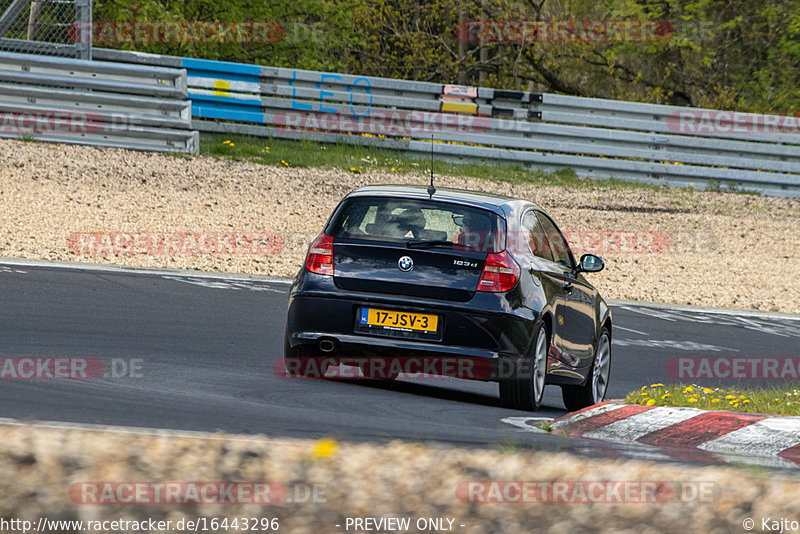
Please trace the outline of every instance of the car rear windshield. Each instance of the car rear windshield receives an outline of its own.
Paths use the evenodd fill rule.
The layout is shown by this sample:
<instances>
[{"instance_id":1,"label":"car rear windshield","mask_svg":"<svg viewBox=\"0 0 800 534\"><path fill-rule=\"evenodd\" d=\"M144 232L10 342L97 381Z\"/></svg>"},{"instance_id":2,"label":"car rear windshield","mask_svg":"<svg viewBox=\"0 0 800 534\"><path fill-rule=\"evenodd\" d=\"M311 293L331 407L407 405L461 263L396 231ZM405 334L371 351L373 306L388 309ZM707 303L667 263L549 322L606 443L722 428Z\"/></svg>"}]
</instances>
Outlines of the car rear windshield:
<instances>
[{"instance_id":1,"label":"car rear windshield","mask_svg":"<svg viewBox=\"0 0 800 534\"><path fill-rule=\"evenodd\" d=\"M491 211L468 206L431 200L402 199L379 197L354 197L346 200L337 211L327 230L328 235L336 237L393 242L405 242L411 246L439 246L484 252L498 252L504 249L502 236L505 228L503 219Z\"/></svg>"}]
</instances>

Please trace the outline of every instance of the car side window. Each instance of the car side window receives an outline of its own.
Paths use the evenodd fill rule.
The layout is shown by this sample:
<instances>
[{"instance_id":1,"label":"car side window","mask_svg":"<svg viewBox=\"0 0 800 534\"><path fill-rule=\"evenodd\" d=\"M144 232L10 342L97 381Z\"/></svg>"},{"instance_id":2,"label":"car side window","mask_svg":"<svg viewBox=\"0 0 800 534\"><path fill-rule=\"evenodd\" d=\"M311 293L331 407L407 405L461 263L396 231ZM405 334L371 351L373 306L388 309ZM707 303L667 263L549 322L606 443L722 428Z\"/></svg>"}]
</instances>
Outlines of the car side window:
<instances>
[{"instance_id":1,"label":"car side window","mask_svg":"<svg viewBox=\"0 0 800 534\"><path fill-rule=\"evenodd\" d=\"M550 261L554 261L550 246L547 241L543 230L536 215L533 211L527 211L523 216L522 220L523 236L529 250L536 256ZM517 243L521 250L525 245L522 243Z\"/></svg>"},{"instance_id":2,"label":"car side window","mask_svg":"<svg viewBox=\"0 0 800 534\"><path fill-rule=\"evenodd\" d=\"M570 270L574 268L574 264L568 244L552 220L541 212L536 213L544 231L545 237L550 246L551 251L555 262Z\"/></svg>"}]
</instances>

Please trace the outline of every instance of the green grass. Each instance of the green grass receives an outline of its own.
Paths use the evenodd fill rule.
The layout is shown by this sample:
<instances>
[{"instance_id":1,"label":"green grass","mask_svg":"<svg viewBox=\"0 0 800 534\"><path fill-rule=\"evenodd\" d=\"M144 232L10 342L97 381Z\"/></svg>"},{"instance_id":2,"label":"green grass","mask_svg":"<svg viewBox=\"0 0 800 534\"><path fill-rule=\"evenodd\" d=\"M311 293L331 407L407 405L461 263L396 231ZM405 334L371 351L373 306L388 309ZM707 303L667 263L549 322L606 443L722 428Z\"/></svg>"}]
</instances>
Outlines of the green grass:
<instances>
[{"instance_id":1,"label":"green grass","mask_svg":"<svg viewBox=\"0 0 800 534\"><path fill-rule=\"evenodd\" d=\"M307 168L311 167L337 169L357 174L370 173L385 173L387 182L391 182L391 176L401 174L427 175L431 160L421 153L417 158L405 152L381 148L341 144L321 143L308 140L298 141L264 138L242 135L202 134L200 148L200 154L221 158L252 161L260 164ZM439 160L434 160L433 170L436 175L447 175L508 182L515 184L530 184L571 188L593 187L627 189L646 189L667 192L678 191L662 186L624 181L619 179L595 180L579 178L570 168L553 173L537 170L527 169L520 165L490 161L478 161L474 163L457 163Z\"/></svg>"},{"instance_id":2,"label":"green grass","mask_svg":"<svg viewBox=\"0 0 800 534\"><path fill-rule=\"evenodd\" d=\"M753 389L734 387L709 388L694 384L682 384L667 386L660 384L645 385L639 390L626 394L625 403L649 406L669 406L692 407L708 410L724 410L740 412L773 414L778 415L800 415L800 382L789 385L783 385L772 388Z\"/></svg>"},{"instance_id":3,"label":"green grass","mask_svg":"<svg viewBox=\"0 0 800 534\"><path fill-rule=\"evenodd\" d=\"M503 454L512 455L517 454L525 450L518 444L507 442L499 442L494 444L493 443L493 448L499 452Z\"/></svg>"}]
</instances>

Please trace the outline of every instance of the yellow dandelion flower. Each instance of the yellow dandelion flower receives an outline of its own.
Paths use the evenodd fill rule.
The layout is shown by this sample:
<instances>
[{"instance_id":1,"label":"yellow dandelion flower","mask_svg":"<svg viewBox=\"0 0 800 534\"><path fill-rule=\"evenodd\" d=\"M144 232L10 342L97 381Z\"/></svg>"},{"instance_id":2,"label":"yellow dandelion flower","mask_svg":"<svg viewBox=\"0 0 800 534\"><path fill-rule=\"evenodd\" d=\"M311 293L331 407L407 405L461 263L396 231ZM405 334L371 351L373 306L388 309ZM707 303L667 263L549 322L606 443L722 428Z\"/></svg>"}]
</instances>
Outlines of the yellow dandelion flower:
<instances>
[{"instance_id":1,"label":"yellow dandelion flower","mask_svg":"<svg viewBox=\"0 0 800 534\"><path fill-rule=\"evenodd\" d=\"M739 399L746 399L746 396L742 395L741 396L740 394Z\"/></svg>"},{"instance_id":2,"label":"yellow dandelion flower","mask_svg":"<svg viewBox=\"0 0 800 534\"><path fill-rule=\"evenodd\" d=\"M741 401L744 403L750 403L750 400L744 399L746 400Z\"/></svg>"},{"instance_id":3,"label":"yellow dandelion flower","mask_svg":"<svg viewBox=\"0 0 800 534\"><path fill-rule=\"evenodd\" d=\"M711 400L712 403L716 403L720 401L720 399L719 398L715 398Z\"/></svg>"},{"instance_id":4,"label":"yellow dandelion flower","mask_svg":"<svg viewBox=\"0 0 800 534\"><path fill-rule=\"evenodd\" d=\"M705 388L704 386L703 391L704 393L709 394L713 393L713 390L709 388Z\"/></svg>"},{"instance_id":5,"label":"yellow dandelion flower","mask_svg":"<svg viewBox=\"0 0 800 534\"><path fill-rule=\"evenodd\" d=\"M734 399L737 397L734 395L726 395L725 398L728 399Z\"/></svg>"},{"instance_id":6,"label":"yellow dandelion flower","mask_svg":"<svg viewBox=\"0 0 800 534\"><path fill-rule=\"evenodd\" d=\"M332 439L325 438L317 441L314 446L313 451L313 455L318 458L328 458L334 455L336 452L338 445L336 441Z\"/></svg>"},{"instance_id":7,"label":"yellow dandelion flower","mask_svg":"<svg viewBox=\"0 0 800 534\"><path fill-rule=\"evenodd\" d=\"M646 402L646 406L651 406L655 404L655 399L650 399Z\"/></svg>"},{"instance_id":8,"label":"yellow dandelion flower","mask_svg":"<svg viewBox=\"0 0 800 534\"><path fill-rule=\"evenodd\" d=\"M690 385L691 386L688 386L683 389L683 393L690 393L694 391L694 387Z\"/></svg>"},{"instance_id":9,"label":"yellow dandelion flower","mask_svg":"<svg viewBox=\"0 0 800 534\"><path fill-rule=\"evenodd\" d=\"M653 384L649 387L653 388L658 387L664 387L664 384L660 383L655 383L657 384Z\"/></svg>"},{"instance_id":10,"label":"yellow dandelion flower","mask_svg":"<svg viewBox=\"0 0 800 534\"><path fill-rule=\"evenodd\" d=\"M698 399L693 397L688 399L688 402L693 403L699 402L698 401Z\"/></svg>"},{"instance_id":11,"label":"yellow dandelion flower","mask_svg":"<svg viewBox=\"0 0 800 534\"><path fill-rule=\"evenodd\" d=\"M660 399L665 399L670 396L670 393L666 393L660 397L662 398Z\"/></svg>"},{"instance_id":12,"label":"yellow dandelion flower","mask_svg":"<svg viewBox=\"0 0 800 534\"><path fill-rule=\"evenodd\" d=\"M236 145L232 142L228 144L229 147L233 147Z\"/></svg>"},{"instance_id":13,"label":"yellow dandelion flower","mask_svg":"<svg viewBox=\"0 0 800 534\"><path fill-rule=\"evenodd\" d=\"M646 388L647 390L647 387L649 386L645 385L640 389L640 391L644 391Z\"/></svg>"}]
</instances>

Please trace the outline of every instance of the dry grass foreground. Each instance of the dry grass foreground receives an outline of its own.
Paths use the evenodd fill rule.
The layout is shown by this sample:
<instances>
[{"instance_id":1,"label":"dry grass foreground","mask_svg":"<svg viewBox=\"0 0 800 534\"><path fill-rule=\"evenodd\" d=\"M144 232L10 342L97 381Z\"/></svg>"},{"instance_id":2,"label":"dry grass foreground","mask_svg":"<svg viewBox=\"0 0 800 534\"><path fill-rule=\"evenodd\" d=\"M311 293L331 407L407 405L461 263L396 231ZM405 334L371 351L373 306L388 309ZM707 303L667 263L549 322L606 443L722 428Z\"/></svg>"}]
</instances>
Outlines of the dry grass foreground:
<instances>
[{"instance_id":1,"label":"dry grass foreground","mask_svg":"<svg viewBox=\"0 0 800 534\"><path fill-rule=\"evenodd\" d=\"M203 157L187 159L165 155L77 146L2 141L0 150L0 256L83 261L153 267L182 268L288 276L293 276L302 262L309 239L316 235L342 195L359 185L379 183L425 182L422 176L392 174L358 175L336 170L275 167ZM551 213L565 231L590 233L573 235L590 240L605 232L604 243L598 251L609 264L605 272L590 277L607 297L800 313L800 200L684 190L625 189L591 181L579 190L450 177L439 177L438 185L495 192L536 201ZM70 253L68 239L75 232L280 232L286 245L279 254L202 255L87 255ZM643 253L617 253L620 245L632 250L631 237L641 241L650 232L667 233L668 245L664 251L655 245Z\"/></svg>"},{"instance_id":2,"label":"dry grass foreground","mask_svg":"<svg viewBox=\"0 0 800 534\"><path fill-rule=\"evenodd\" d=\"M753 519L761 532L761 518L796 520L800 485L793 479L730 467L696 467L656 464L640 461L601 461L557 453L466 450L391 442L384 445L331 443L218 434L183 436L3 424L0 445L0 517L36 521L40 518L93 520L150 518L175 521L200 517L277 517L282 533L342 532L347 516L454 517L457 532L481 534L492 532L542 532L565 533L589 532L644 533L693 532L717 533L738 532L745 516ZM676 492L657 492L659 502L611 502L578 502L582 497L569 492L569 503L513 502L473 503L462 489L465 483L478 481L595 482L652 482ZM152 503L145 501L122 503L115 500L132 498L129 490L105 484L113 482L159 483L210 482L271 483L273 497L285 490L286 502L266 504L214 503ZM101 499L102 504L84 504L93 497ZM178 500L192 497L189 492L178 494ZM89 489L88 483L112 492ZM308 495L308 488L316 488L316 497Z\"/></svg>"}]
</instances>

